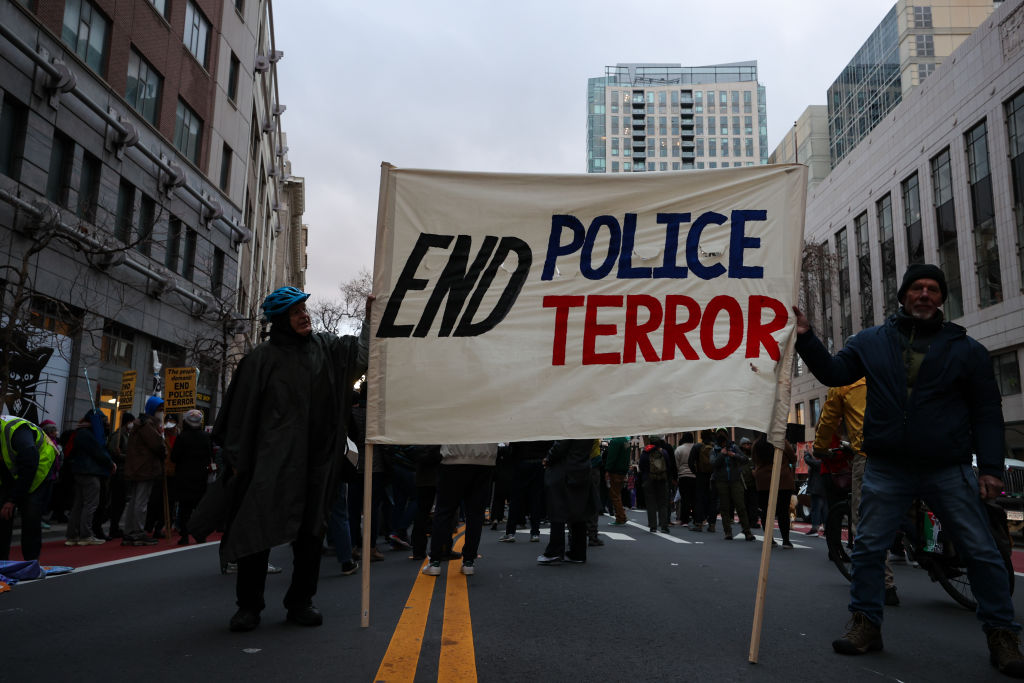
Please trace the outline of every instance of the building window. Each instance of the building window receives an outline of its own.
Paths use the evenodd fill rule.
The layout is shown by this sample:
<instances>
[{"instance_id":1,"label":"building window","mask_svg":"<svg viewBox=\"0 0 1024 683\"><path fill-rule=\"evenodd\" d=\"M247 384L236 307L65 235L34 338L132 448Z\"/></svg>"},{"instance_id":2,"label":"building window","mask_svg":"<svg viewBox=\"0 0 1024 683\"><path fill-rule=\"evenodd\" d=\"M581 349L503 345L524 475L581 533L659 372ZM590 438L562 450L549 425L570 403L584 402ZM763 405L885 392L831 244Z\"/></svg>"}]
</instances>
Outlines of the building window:
<instances>
[{"instance_id":1,"label":"building window","mask_svg":"<svg viewBox=\"0 0 1024 683\"><path fill-rule=\"evenodd\" d=\"M744 153L746 157L753 157L754 155L753 138L744 138L745 145L744 146Z\"/></svg>"},{"instance_id":2,"label":"building window","mask_svg":"<svg viewBox=\"0 0 1024 683\"><path fill-rule=\"evenodd\" d=\"M932 28L932 6L913 6L914 22L914 28Z\"/></svg>"},{"instance_id":3,"label":"building window","mask_svg":"<svg viewBox=\"0 0 1024 683\"><path fill-rule=\"evenodd\" d=\"M223 251L214 247L213 254L211 277L211 293L216 297L220 297L223 284L223 275L225 259L225 255Z\"/></svg>"},{"instance_id":4,"label":"building window","mask_svg":"<svg viewBox=\"0 0 1024 683\"><path fill-rule=\"evenodd\" d=\"M676 171L680 170L680 162L672 162L672 171Z\"/></svg>"},{"instance_id":5,"label":"building window","mask_svg":"<svg viewBox=\"0 0 1024 683\"><path fill-rule=\"evenodd\" d=\"M679 139L673 139L672 154L673 157L680 157L680 143ZM692 143L691 144L692 147Z\"/></svg>"},{"instance_id":6,"label":"building window","mask_svg":"<svg viewBox=\"0 0 1024 683\"><path fill-rule=\"evenodd\" d=\"M726 116L719 116L719 134L724 136L729 134L728 117Z\"/></svg>"},{"instance_id":7,"label":"building window","mask_svg":"<svg viewBox=\"0 0 1024 683\"><path fill-rule=\"evenodd\" d=\"M619 172L619 167L620 165L618 161L613 161L611 164L611 172L615 173Z\"/></svg>"},{"instance_id":8,"label":"building window","mask_svg":"<svg viewBox=\"0 0 1024 683\"><path fill-rule=\"evenodd\" d=\"M726 113L728 105L728 91L722 90L724 91L719 91L719 105L721 113Z\"/></svg>"},{"instance_id":9,"label":"building window","mask_svg":"<svg viewBox=\"0 0 1024 683\"><path fill-rule=\"evenodd\" d=\"M752 95L751 91L743 91L743 113L752 113Z\"/></svg>"},{"instance_id":10,"label":"building window","mask_svg":"<svg viewBox=\"0 0 1024 683\"><path fill-rule=\"evenodd\" d=\"M708 113L714 113L716 104L715 95L715 91L709 90L707 93L707 109ZM709 125L713 128L713 121Z\"/></svg>"},{"instance_id":11,"label":"building window","mask_svg":"<svg viewBox=\"0 0 1024 683\"><path fill-rule=\"evenodd\" d=\"M63 336L73 336L81 327L81 313L48 297L34 296L30 298L28 324L36 328L50 331Z\"/></svg>"},{"instance_id":12,"label":"building window","mask_svg":"<svg viewBox=\"0 0 1024 683\"><path fill-rule=\"evenodd\" d=\"M813 425L817 425L821 414L821 398L813 398L809 401L811 424Z\"/></svg>"},{"instance_id":13,"label":"building window","mask_svg":"<svg viewBox=\"0 0 1024 683\"><path fill-rule=\"evenodd\" d=\"M722 157L729 157L729 142L728 138L723 137L720 141L720 148Z\"/></svg>"},{"instance_id":14,"label":"building window","mask_svg":"<svg viewBox=\"0 0 1024 683\"><path fill-rule=\"evenodd\" d=\"M704 117L695 117L695 135L704 135Z\"/></svg>"},{"instance_id":15,"label":"building window","mask_svg":"<svg viewBox=\"0 0 1024 683\"><path fill-rule=\"evenodd\" d=\"M169 4L167 0L149 0L149 1L161 16L168 19L169 13L168 15Z\"/></svg>"},{"instance_id":16,"label":"building window","mask_svg":"<svg viewBox=\"0 0 1024 683\"><path fill-rule=\"evenodd\" d=\"M47 177L46 196L52 203L67 207L70 196L70 185L74 156L75 144L70 138L59 131L55 131L52 140L49 167Z\"/></svg>"},{"instance_id":17,"label":"building window","mask_svg":"<svg viewBox=\"0 0 1024 683\"><path fill-rule=\"evenodd\" d=\"M1001 396L1021 394L1021 378L1017 350L992 355L993 368L997 383L999 387Z\"/></svg>"},{"instance_id":18,"label":"building window","mask_svg":"<svg viewBox=\"0 0 1024 683\"><path fill-rule=\"evenodd\" d=\"M156 218L156 205L154 200L143 193L140 201L138 227L138 235L137 248L139 252L146 256L150 256L153 237L153 230Z\"/></svg>"},{"instance_id":19,"label":"building window","mask_svg":"<svg viewBox=\"0 0 1024 683\"><path fill-rule=\"evenodd\" d=\"M805 422L804 407L802 402L795 404L794 409L794 422L797 424L806 424Z\"/></svg>"},{"instance_id":20,"label":"building window","mask_svg":"<svg viewBox=\"0 0 1024 683\"><path fill-rule=\"evenodd\" d=\"M115 220L115 238L126 244L130 243L133 223L135 187L125 180L123 178L120 182Z\"/></svg>"},{"instance_id":21,"label":"building window","mask_svg":"<svg viewBox=\"0 0 1024 683\"><path fill-rule=\"evenodd\" d=\"M717 138L708 138L708 157L717 157Z\"/></svg>"},{"instance_id":22,"label":"building window","mask_svg":"<svg viewBox=\"0 0 1024 683\"><path fill-rule=\"evenodd\" d=\"M854 219L855 237L857 244L857 264L861 309L861 329L874 326L873 300L873 278L870 260L870 250L869 233L867 212L863 212Z\"/></svg>"},{"instance_id":23,"label":"building window","mask_svg":"<svg viewBox=\"0 0 1024 683\"><path fill-rule=\"evenodd\" d=\"M222 153L219 183L220 189L225 192L229 191L233 153L232 149L225 143L222 149ZM617 138L613 138L613 143L617 141Z\"/></svg>"},{"instance_id":24,"label":"building window","mask_svg":"<svg viewBox=\"0 0 1024 683\"><path fill-rule=\"evenodd\" d=\"M610 113L615 114L619 113L619 107L618 103L619 97L619 91L611 90L610 93Z\"/></svg>"},{"instance_id":25,"label":"building window","mask_svg":"<svg viewBox=\"0 0 1024 683\"><path fill-rule=\"evenodd\" d=\"M184 44L201 65L205 68L207 67L207 55L211 25L192 0L188 0L186 8L184 39Z\"/></svg>"},{"instance_id":26,"label":"building window","mask_svg":"<svg viewBox=\"0 0 1024 683\"><path fill-rule=\"evenodd\" d=\"M24 144L27 128L27 108L12 98L9 93L4 93L2 107L0 111L0 173L15 179L19 176L20 164L24 149Z\"/></svg>"},{"instance_id":27,"label":"building window","mask_svg":"<svg viewBox=\"0 0 1024 683\"><path fill-rule=\"evenodd\" d=\"M698 90L694 92L694 97L695 105L694 109L696 114L700 114L704 112L703 99L703 91Z\"/></svg>"},{"instance_id":28,"label":"building window","mask_svg":"<svg viewBox=\"0 0 1024 683\"><path fill-rule=\"evenodd\" d=\"M146 120L155 126L159 109L159 103L162 86L162 78L150 64L132 47L129 57L125 97L129 104Z\"/></svg>"},{"instance_id":29,"label":"building window","mask_svg":"<svg viewBox=\"0 0 1024 683\"><path fill-rule=\"evenodd\" d=\"M699 137L695 139L695 155L699 157L704 157L704 138Z\"/></svg>"},{"instance_id":30,"label":"building window","mask_svg":"<svg viewBox=\"0 0 1024 683\"><path fill-rule=\"evenodd\" d=\"M667 116L660 116L658 119L658 135L664 136L668 135L667 120Z\"/></svg>"},{"instance_id":31,"label":"building window","mask_svg":"<svg viewBox=\"0 0 1024 683\"><path fill-rule=\"evenodd\" d=\"M960 263L951 175L949 147L930 160L939 254L939 265L947 277L948 295L943 308L949 320L963 316L962 284L960 274Z\"/></svg>"},{"instance_id":32,"label":"building window","mask_svg":"<svg viewBox=\"0 0 1024 683\"><path fill-rule=\"evenodd\" d=\"M879 238L881 257L883 294L883 307L886 315L894 313L898 304L896 300L898 290L892 214L891 195L887 194L876 203L876 213L879 230Z\"/></svg>"},{"instance_id":33,"label":"building window","mask_svg":"<svg viewBox=\"0 0 1024 683\"><path fill-rule=\"evenodd\" d=\"M90 223L96 223L96 212L99 201L99 194L102 166L100 160L87 151L83 151L83 159L79 183L77 213L79 217Z\"/></svg>"},{"instance_id":34,"label":"building window","mask_svg":"<svg viewBox=\"0 0 1024 683\"><path fill-rule=\"evenodd\" d=\"M106 321L103 328L103 334L101 344L101 360L122 367L131 367L133 363L134 334L131 329L112 321Z\"/></svg>"},{"instance_id":35,"label":"building window","mask_svg":"<svg viewBox=\"0 0 1024 683\"><path fill-rule=\"evenodd\" d=\"M1024 90L1004 104L1008 139L1010 164L1013 193L1014 217L1016 229L1018 265L1021 279L1024 280Z\"/></svg>"},{"instance_id":36,"label":"building window","mask_svg":"<svg viewBox=\"0 0 1024 683\"><path fill-rule=\"evenodd\" d=\"M610 130L611 135L619 135L619 117L613 116L611 119L611 132Z\"/></svg>"},{"instance_id":37,"label":"building window","mask_svg":"<svg viewBox=\"0 0 1024 683\"><path fill-rule=\"evenodd\" d=\"M619 156L619 138L613 137L611 140L611 147L610 152L611 156Z\"/></svg>"},{"instance_id":38,"label":"building window","mask_svg":"<svg viewBox=\"0 0 1024 683\"><path fill-rule=\"evenodd\" d=\"M659 162L659 170L662 171L667 171L668 169L668 162Z\"/></svg>"},{"instance_id":39,"label":"building window","mask_svg":"<svg viewBox=\"0 0 1024 683\"><path fill-rule=\"evenodd\" d=\"M1003 298L996 230L992 182L987 144L987 123L983 121L967 131L965 137L968 167L968 180L970 192L976 260L976 273L979 290L979 306L984 307L1001 302Z\"/></svg>"},{"instance_id":40,"label":"building window","mask_svg":"<svg viewBox=\"0 0 1024 683\"><path fill-rule=\"evenodd\" d=\"M194 279L195 263L198 236L196 231L191 229L186 229L185 248L181 273L187 280L191 281Z\"/></svg>"},{"instance_id":41,"label":"building window","mask_svg":"<svg viewBox=\"0 0 1024 683\"><path fill-rule=\"evenodd\" d=\"M674 136L678 136L680 133L679 120L679 116L671 116L671 134Z\"/></svg>"},{"instance_id":42,"label":"building window","mask_svg":"<svg viewBox=\"0 0 1024 683\"><path fill-rule=\"evenodd\" d=\"M739 91L731 91L731 112L734 114L738 114L740 111L740 104Z\"/></svg>"},{"instance_id":43,"label":"building window","mask_svg":"<svg viewBox=\"0 0 1024 683\"><path fill-rule=\"evenodd\" d=\"M193 163L198 166L203 123L198 116L183 100L179 99L177 108L174 141L175 148Z\"/></svg>"},{"instance_id":44,"label":"building window","mask_svg":"<svg viewBox=\"0 0 1024 683\"><path fill-rule=\"evenodd\" d=\"M90 0L66 0L62 32L62 39L71 49L80 58L91 68L100 75L104 75L104 67L107 55L107 38L110 31L110 22L96 7Z\"/></svg>"},{"instance_id":45,"label":"building window","mask_svg":"<svg viewBox=\"0 0 1024 683\"><path fill-rule=\"evenodd\" d=\"M908 253L908 265L925 263L920 207L918 176L916 172L901 183L902 198L904 213L904 224L906 233Z\"/></svg>"},{"instance_id":46,"label":"building window","mask_svg":"<svg viewBox=\"0 0 1024 683\"><path fill-rule=\"evenodd\" d=\"M930 75L934 72L936 65L933 63L923 63L918 65L918 85L922 82Z\"/></svg>"},{"instance_id":47,"label":"building window","mask_svg":"<svg viewBox=\"0 0 1024 683\"><path fill-rule=\"evenodd\" d=\"M844 226L836 235L836 246L837 262L841 325L840 334L841 338L845 339L853 333L852 324L852 304L851 285L847 231Z\"/></svg>"},{"instance_id":48,"label":"building window","mask_svg":"<svg viewBox=\"0 0 1024 683\"><path fill-rule=\"evenodd\" d=\"M179 217L171 216L168 221L167 237L165 247L165 266L172 272L177 273L179 262L180 245L182 225Z\"/></svg>"},{"instance_id":49,"label":"building window","mask_svg":"<svg viewBox=\"0 0 1024 683\"><path fill-rule=\"evenodd\" d=\"M930 57L934 56L934 49L933 36L929 34L930 35L919 35L915 36L915 40L916 56L921 57Z\"/></svg>"},{"instance_id":50,"label":"building window","mask_svg":"<svg viewBox=\"0 0 1024 683\"><path fill-rule=\"evenodd\" d=\"M244 0L234 0L234 6L239 15L244 15Z\"/></svg>"},{"instance_id":51,"label":"building window","mask_svg":"<svg viewBox=\"0 0 1024 683\"><path fill-rule=\"evenodd\" d=\"M626 171L631 171L631 162L627 161L623 163L623 170Z\"/></svg>"}]
</instances>

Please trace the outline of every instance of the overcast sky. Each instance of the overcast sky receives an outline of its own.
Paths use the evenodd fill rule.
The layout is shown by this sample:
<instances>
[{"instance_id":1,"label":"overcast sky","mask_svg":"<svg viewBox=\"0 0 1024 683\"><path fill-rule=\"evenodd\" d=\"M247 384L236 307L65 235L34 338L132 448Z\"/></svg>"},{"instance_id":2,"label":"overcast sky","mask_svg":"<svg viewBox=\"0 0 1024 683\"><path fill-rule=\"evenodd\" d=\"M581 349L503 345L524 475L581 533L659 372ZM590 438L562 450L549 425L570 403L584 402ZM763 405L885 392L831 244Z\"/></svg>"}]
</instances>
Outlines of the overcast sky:
<instances>
[{"instance_id":1,"label":"overcast sky","mask_svg":"<svg viewBox=\"0 0 1024 683\"><path fill-rule=\"evenodd\" d=\"M757 59L760 83L766 87L769 153L808 104L826 104L826 90L896 0L769 0L607 2L603 0L516 0L512 2L431 1L351 2L347 0L284 0L273 4L276 46L285 53L278 70L292 173L306 178L306 222L309 226L307 289L317 297L337 298L339 284L372 267L381 161L400 167L503 172L586 173L586 79L603 75L605 66L629 62L679 63L686 67Z\"/></svg>"}]
</instances>

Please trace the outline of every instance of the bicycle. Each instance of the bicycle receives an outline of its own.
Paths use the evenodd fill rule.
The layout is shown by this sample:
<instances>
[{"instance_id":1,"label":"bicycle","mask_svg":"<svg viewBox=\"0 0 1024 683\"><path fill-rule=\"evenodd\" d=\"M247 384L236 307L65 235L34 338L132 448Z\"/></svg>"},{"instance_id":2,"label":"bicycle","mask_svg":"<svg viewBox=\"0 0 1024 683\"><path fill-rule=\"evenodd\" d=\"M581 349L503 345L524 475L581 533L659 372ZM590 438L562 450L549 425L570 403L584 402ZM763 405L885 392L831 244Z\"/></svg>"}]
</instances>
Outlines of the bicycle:
<instances>
[{"instance_id":1,"label":"bicycle","mask_svg":"<svg viewBox=\"0 0 1024 683\"><path fill-rule=\"evenodd\" d=\"M902 546L908 557L914 565L927 571L931 580L938 583L953 600L967 609L975 609L977 605L971 590L965 562L941 527L941 523L920 499L916 499L908 513L911 523L912 532L903 534ZM830 558L847 580L852 580L852 561L848 550L852 550L853 538L849 532L850 514L850 498L833 505L826 522L826 540ZM997 543L1008 574L1010 593L1014 591L1015 575L1012 563L1012 539L1009 532L1005 510L993 501L985 501L990 528ZM930 524L932 531L929 538L928 529Z\"/></svg>"}]
</instances>

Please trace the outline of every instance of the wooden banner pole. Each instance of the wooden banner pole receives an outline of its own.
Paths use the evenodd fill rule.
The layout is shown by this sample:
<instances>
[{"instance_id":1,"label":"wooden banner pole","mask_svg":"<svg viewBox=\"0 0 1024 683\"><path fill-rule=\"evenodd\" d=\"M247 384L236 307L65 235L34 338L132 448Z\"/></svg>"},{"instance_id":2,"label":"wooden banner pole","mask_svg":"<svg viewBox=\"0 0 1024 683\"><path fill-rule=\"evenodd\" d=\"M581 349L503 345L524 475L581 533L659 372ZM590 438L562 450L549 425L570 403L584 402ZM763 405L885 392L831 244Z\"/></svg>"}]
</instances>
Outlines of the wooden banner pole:
<instances>
[{"instance_id":1,"label":"wooden banner pole","mask_svg":"<svg viewBox=\"0 0 1024 683\"><path fill-rule=\"evenodd\" d=\"M372 502L372 480L373 454L374 444L366 443L364 449L363 504L362 527L362 585L361 608L361 627L366 629L369 625L370 595L370 582L371 548L375 539L371 538L372 532L371 520Z\"/></svg>"},{"instance_id":2,"label":"wooden banner pole","mask_svg":"<svg viewBox=\"0 0 1024 683\"><path fill-rule=\"evenodd\" d=\"M761 556L761 562L758 580L748 662L757 664L764 614L764 605L766 597L768 574L773 543L775 511L777 506L778 496L778 489L783 458L783 452L781 448L775 447L768 503L765 513L763 542Z\"/></svg>"}]
</instances>

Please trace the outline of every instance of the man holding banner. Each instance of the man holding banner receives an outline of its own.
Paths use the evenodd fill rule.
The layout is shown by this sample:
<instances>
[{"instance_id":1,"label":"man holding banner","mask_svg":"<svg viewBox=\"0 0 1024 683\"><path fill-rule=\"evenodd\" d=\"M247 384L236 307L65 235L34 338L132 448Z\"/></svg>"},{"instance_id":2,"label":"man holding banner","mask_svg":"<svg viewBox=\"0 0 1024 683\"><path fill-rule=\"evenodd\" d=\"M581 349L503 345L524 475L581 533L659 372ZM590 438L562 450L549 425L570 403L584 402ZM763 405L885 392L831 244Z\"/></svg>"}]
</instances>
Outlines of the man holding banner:
<instances>
[{"instance_id":1,"label":"man holding banner","mask_svg":"<svg viewBox=\"0 0 1024 683\"><path fill-rule=\"evenodd\" d=\"M281 287L267 296L261 307L271 325L269 341L260 344L241 361L232 379L214 429L214 439L222 445L224 462L231 472L229 524L220 546L221 562L237 562L236 594L238 609L229 624L232 631L250 631L260 624L270 548L291 542L295 566L284 604L289 622L304 626L321 626L322 615L312 602L317 587L328 500L347 448L345 424L351 405L353 386L366 370L368 324L359 338L313 332L305 302L310 295L292 287Z\"/></svg>"},{"instance_id":2,"label":"man holding banner","mask_svg":"<svg viewBox=\"0 0 1024 683\"><path fill-rule=\"evenodd\" d=\"M994 498L1001 492L1005 446L1000 394L987 350L958 325L945 321L940 308L948 295L945 273L933 264L911 264L897 293L901 307L882 325L865 329L854 336L832 357L811 330L808 320L796 307L797 350L815 377L828 386L844 386L866 376L867 394L862 446L867 457L855 540L849 609L852 615L846 634L832 643L836 653L855 655L882 649L881 628L885 590L883 577L885 553L914 497L921 497L937 515L967 563L971 589L978 603L977 614L987 636L991 663L1007 675L1024 679L1024 663L1006 569L992 534L982 500ZM972 469L972 451L976 451L978 475Z\"/></svg>"}]
</instances>

